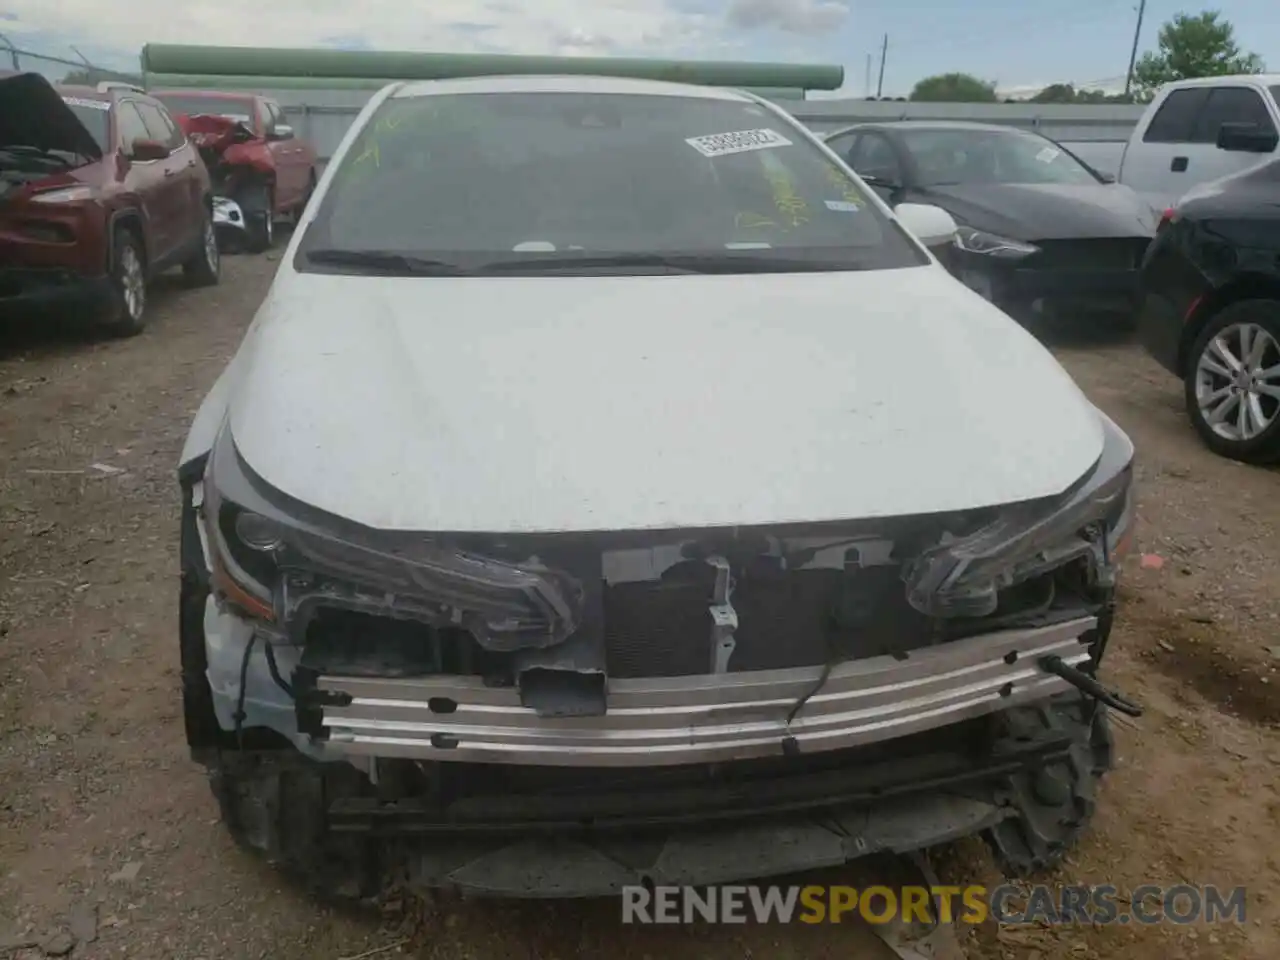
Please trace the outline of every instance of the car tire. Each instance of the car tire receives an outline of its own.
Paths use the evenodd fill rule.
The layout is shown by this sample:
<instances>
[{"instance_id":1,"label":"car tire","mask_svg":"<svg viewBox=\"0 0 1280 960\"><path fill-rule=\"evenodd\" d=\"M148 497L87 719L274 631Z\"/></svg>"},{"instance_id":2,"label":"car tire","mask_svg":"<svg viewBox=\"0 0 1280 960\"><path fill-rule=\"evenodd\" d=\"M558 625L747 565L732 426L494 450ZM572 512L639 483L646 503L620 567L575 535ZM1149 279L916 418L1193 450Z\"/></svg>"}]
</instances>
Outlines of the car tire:
<instances>
[{"instance_id":1,"label":"car tire","mask_svg":"<svg viewBox=\"0 0 1280 960\"><path fill-rule=\"evenodd\" d=\"M137 230L129 226L118 226L113 233L112 255L109 273L109 296L104 322L106 329L114 335L124 337L137 335L145 328L148 301L147 264L144 244Z\"/></svg>"},{"instance_id":2,"label":"car tire","mask_svg":"<svg viewBox=\"0 0 1280 960\"><path fill-rule=\"evenodd\" d=\"M270 249L274 243L274 192L268 184L255 189L251 194L252 199L247 203L241 202L246 217L245 247L251 253L260 253Z\"/></svg>"},{"instance_id":3,"label":"car tire","mask_svg":"<svg viewBox=\"0 0 1280 960\"><path fill-rule=\"evenodd\" d=\"M1233 302L1213 316L1198 335L1188 355L1184 377L1184 402L1191 423L1207 447L1223 457L1260 466L1280 462L1280 300L1256 299Z\"/></svg>"},{"instance_id":4,"label":"car tire","mask_svg":"<svg viewBox=\"0 0 1280 960\"><path fill-rule=\"evenodd\" d=\"M189 285L196 287L204 287L217 285L220 279L221 259L217 235L211 216L207 212L203 215L199 248L183 265L184 275Z\"/></svg>"},{"instance_id":5,"label":"car tire","mask_svg":"<svg viewBox=\"0 0 1280 960\"><path fill-rule=\"evenodd\" d=\"M1070 699L1009 711L1007 718L1014 739L1026 739L1071 729L1079 734L1067 757L1036 770L1021 771L1008 777L1001 798L1013 814L985 832L985 837L1006 877L1027 877L1058 865L1087 829L1095 810L1098 787L1104 775L1114 766L1114 745L1105 706L1081 699Z\"/></svg>"},{"instance_id":6,"label":"car tire","mask_svg":"<svg viewBox=\"0 0 1280 960\"><path fill-rule=\"evenodd\" d=\"M364 901L377 896L386 884L378 843L364 836L331 832L327 826L327 806L334 799L365 793L367 783L358 770L343 762L321 763L288 748L280 750L219 750L209 767L210 782L223 821L239 846L263 858L318 899L335 903Z\"/></svg>"}]
</instances>

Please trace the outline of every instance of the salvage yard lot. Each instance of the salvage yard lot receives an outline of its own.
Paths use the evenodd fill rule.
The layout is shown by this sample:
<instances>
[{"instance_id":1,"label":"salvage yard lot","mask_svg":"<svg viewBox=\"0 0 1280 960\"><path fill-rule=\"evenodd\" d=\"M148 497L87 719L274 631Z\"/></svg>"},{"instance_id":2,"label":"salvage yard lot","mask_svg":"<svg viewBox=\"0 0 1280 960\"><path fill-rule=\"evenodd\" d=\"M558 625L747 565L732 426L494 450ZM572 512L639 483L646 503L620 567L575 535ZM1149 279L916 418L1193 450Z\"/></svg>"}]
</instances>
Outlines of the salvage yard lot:
<instances>
[{"instance_id":1,"label":"salvage yard lot","mask_svg":"<svg viewBox=\"0 0 1280 960\"><path fill-rule=\"evenodd\" d=\"M189 958L259 957L283 960L349 957L406 939L422 958L494 960L583 956L689 958L848 958L855 949L850 927L621 930L616 903L437 904L388 918L340 913L318 906L236 847L223 829L201 771L186 758L179 704L176 629L176 460L192 413L246 327L276 268L275 257L228 257L221 286L201 292L183 290L176 279L159 285L149 330L130 341L92 341L9 323L0 332L0 957L39 958L46 950L18 945L72 927L95 938L75 950L76 957ZM964 930L970 958L1178 960L1280 956L1280 870L1274 838L1280 825L1280 496L1280 474L1217 459L1198 444L1181 408L1181 389L1134 346L1112 339L1059 344L1055 351L1089 396L1129 432L1137 445L1141 526L1137 554L1130 561L1106 672L1111 684L1148 707L1144 718L1116 725L1120 768L1106 782L1094 829L1050 882L1246 885L1250 891L1245 925ZM937 853L942 878L956 883L995 882L998 874L976 840ZM839 883L839 870L817 879Z\"/></svg>"}]
</instances>

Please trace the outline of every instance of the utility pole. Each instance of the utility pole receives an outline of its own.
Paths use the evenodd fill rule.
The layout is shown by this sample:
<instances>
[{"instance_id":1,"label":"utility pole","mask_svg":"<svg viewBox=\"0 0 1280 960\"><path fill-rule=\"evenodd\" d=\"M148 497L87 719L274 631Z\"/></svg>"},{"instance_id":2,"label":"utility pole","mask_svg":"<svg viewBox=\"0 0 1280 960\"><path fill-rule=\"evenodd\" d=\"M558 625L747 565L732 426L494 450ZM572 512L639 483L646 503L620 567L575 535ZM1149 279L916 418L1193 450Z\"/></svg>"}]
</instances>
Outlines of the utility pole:
<instances>
[{"instance_id":1,"label":"utility pole","mask_svg":"<svg viewBox=\"0 0 1280 960\"><path fill-rule=\"evenodd\" d=\"M3 34L0 34L0 38L9 50L14 72L21 72L21 66L17 49L9 38Z\"/></svg>"},{"instance_id":2,"label":"utility pole","mask_svg":"<svg viewBox=\"0 0 1280 960\"><path fill-rule=\"evenodd\" d=\"M883 39L876 96L878 98L882 96L883 84L888 41L888 34L886 33Z\"/></svg>"},{"instance_id":3,"label":"utility pole","mask_svg":"<svg viewBox=\"0 0 1280 960\"><path fill-rule=\"evenodd\" d=\"M1139 5L1137 9L1137 21L1134 34L1124 93L1127 99L1130 94L1140 37L1144 17L1146 0L1139 0Z\"/></svg>"},{"instance_id":4,"label":"utility pole","mask_svg":"<svg viewBox=\"0 0 1280 960\"><path fill-rule=\"evenodd\" d=\"M871 83L872 73L873 55L869 52L866 56L865 81L864 88L864 98L869 98L871 94Z\"/></svg>"}]
</instances>

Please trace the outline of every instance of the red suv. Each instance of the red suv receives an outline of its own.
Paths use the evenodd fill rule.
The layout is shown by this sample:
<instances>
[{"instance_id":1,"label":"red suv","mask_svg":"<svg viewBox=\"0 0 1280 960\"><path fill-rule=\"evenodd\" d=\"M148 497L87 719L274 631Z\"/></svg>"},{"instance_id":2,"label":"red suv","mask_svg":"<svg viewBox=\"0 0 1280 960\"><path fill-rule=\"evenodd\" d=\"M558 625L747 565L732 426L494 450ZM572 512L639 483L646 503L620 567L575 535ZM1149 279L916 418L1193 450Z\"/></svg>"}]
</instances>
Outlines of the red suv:
<instances>
[{"instance_id":1,"label":"red suv","mask_svg":"<svg viewBox=\"0 0 1280 960\"><path fill-rule=\"evenodd\" d=\"M189 280L198 286L218 283L220 262L212 220L212 194L209 175L199 154L160 102L124 84L56 88L36 73L0 77L0 315L24 304L88 304L113 331L127 336L139 332L145 324L148 280L170 267L181 265Z\"/></svg>"},{"instance_id":2,"label":"red suv","mask_svg":"<svg viewBox=\"0 0 1280 960\"><path fill-rule=\"evenodd\" d=\"M297 218L304 209L317 183L317 152L307 140L297 136L277 101L253 94L190 90L155 90L151 95L165 104L199 149L214 181L214 221L224 235L241 241L252 252L259 252L273 245L275 219L283 217Z\"/></svg>"}]
</instances>

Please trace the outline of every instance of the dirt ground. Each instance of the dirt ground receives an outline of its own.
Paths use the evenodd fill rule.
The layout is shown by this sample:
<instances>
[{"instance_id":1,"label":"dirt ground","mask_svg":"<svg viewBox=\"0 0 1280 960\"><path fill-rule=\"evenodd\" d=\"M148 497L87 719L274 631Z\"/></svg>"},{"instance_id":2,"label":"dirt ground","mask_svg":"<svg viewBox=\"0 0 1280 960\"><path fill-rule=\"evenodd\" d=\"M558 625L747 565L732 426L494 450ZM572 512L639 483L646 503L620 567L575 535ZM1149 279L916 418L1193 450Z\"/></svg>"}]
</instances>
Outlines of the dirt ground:
<instances>
[{"instance_id":1,"label":"dirt ground","mask_svg":"<svg viewBox=\"0 0 1280 960\"><path fill-rule=\"evenodd\" d=\"M413 954L422 958L498 960L584 956L711 960L861 957L854 927L622 928L616 903L441 903L403 918L340 913L316 905L230 842L202 774L186 757L179 707L176 628L177 455L197 403L237 344L277 265L272 257L228 257L223 284L211 292L185 291L176 278L157 291L152 327L133 341L100 341L8 322L0 334L0 953L26 960L62 953L76 935L75 957L320 959ZM1141 493L1139 552L1160 558L1162 566L1131 559L1108 667L1109 681L1147 706L1145 717L1116 726L1120 767L1106 782L1094 829L1050 882L1110 883L1125 891L1145 882L1248 886L1248 917L1244 925L965 930L969 960L1166 960L1274 958L1280 954L1277 847L1280 698L1280 500L1276 473L1219 460L1200 447L1182 413L1180 388L1132 344L1112 341L1066 344L1054 348L1086 392L1129 432L1138 446ZM999 874L976 840L939 852L940 870L954 882L994 882Z\"/></svg>"}]
</instances>

